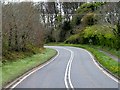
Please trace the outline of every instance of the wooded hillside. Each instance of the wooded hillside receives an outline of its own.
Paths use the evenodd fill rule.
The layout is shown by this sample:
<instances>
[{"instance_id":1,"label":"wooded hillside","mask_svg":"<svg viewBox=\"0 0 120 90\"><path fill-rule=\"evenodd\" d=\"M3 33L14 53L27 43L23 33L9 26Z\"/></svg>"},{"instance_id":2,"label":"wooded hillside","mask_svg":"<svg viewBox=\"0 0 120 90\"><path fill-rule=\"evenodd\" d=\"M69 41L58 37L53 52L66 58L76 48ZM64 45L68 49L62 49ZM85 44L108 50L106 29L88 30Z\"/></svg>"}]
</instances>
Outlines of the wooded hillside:
<instances>
[{"instance_id":1,"label":"wooded hillside","mask_svg":"<svg viewBox=\"0 0 120 90\"><path fill-rule=\"evenodd\" d=\"M89 44L105 46L119 50L120 48L120 2L88 2L90 3L82 2L51 2L47 1L49 2L36 2L37 3L29 2L13 2L3 3L2 18L3 25L2 23L3 37L3 57L14 57L14 55L11 55L11 51L20 52L31 51L29 52L35 53L33 49L35 48L33 47L43 47L44 43L55 42L75 43L80 44Z\"/></svg>"}]
</instances>

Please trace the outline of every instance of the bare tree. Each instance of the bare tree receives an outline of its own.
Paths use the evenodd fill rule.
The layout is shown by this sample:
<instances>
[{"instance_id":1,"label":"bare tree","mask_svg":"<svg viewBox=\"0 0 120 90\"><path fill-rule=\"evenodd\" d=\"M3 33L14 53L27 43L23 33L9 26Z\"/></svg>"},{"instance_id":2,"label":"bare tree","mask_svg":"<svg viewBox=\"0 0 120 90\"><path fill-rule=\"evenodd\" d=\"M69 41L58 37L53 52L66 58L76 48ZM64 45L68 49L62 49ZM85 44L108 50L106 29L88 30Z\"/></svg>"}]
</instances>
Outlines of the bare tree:
<instances>
[{"instance_id":1,"label":"bare tree","mask_svg":"<svg viewBox=\"0 0 120 90\"><path fill-rule=\"evenodd\" d=\"M9 50L16 50L14 51L24 50L22 51L26 50L28 45L30 44L38 47L42 47L43 45L43 41L44 39L43 34L44 30L42 29L44 29L42 24L41 23L40 18L40 14L39 9L36 3L28 2L23 2L21 3L13 3L3 4L3 28L2 26L3 30L3 43L5 47L6 45L5 49L7 48Z\"/></svg>"}]
</instances>

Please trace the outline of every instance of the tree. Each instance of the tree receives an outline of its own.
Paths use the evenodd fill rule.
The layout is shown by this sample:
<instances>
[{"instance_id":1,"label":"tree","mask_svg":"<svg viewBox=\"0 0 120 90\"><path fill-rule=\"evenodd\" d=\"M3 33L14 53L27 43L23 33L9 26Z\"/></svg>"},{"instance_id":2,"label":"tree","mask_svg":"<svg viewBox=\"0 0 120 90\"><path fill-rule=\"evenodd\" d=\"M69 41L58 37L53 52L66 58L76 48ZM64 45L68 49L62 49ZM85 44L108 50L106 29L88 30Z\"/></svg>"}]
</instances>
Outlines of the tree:
<instances>
[{"instance_id":1,"label":"tree","mask_svg":"<svg viewBox=\"0 0 120 90\"><path fill-rule=\"evenodd\" d=\"M38 6L36 5L39 5L31 2L22 2L20 3L13 3L3 4L3 17L2 15L3 19L3 43L5 48L2 48L6 50L6 49L10 50L14 51L12 50L18 51L22 50L23 51L27 50L29 45L32 45L38 47L42 47L43 45L44 36L43 38L44 31L43 24L42 26L40 19L40 14Z\"/></svg>"},{"instance_id":2,"label":"tree","mask_svg":"<svg viewBox=\"0 0 120 90\"><path fill-rule=\"evenodd\" d=\"M109 2L107 3L103 6L100 8L100 18L101 18L99 22L101 23L99 24L103 24L101 25L108 23L106 24L110 24L110 28L114 29L113 30L113 32L118 39L116 41L118 45L116 45L116 48L117 50L120 49L120 45L119 47L120 41L119 42L120 36L120 28L119 30L120 24L120 2ZM114 27L115 25L116 27L117 28Z\"/></svg>"}]
</instances>

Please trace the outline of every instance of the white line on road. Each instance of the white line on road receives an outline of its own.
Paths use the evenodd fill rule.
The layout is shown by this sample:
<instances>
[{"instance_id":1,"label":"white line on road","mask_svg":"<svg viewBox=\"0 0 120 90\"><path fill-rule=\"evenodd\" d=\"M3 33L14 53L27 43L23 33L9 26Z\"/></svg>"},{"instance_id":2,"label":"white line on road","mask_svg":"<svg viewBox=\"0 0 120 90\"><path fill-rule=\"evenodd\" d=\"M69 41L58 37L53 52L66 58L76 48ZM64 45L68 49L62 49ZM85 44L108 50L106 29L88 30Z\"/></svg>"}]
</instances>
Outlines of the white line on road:
<instances>
[{"instance_id":1,"label":"white line on road","mask_svg":"<svg viewBox=\"0 0 120 90\"><path fill-rule=\"evenodd\" d=\"M70 61L69 59L65 72L64 80L66 88L69 88L67 81L67 74L69 66Z\"/></svg>"},{"instance_id":2,"label":"white line on road","mask_svg":"<svg viewBox=\"0 0 120 90\"><path fill-rule=\"evenodd\" d=\"M66 88L69 89L69 85L70 85L70 89L71 88L74 90L74 89L73 85L71 81L71 76L70 78L71 74L71 69L72 63L74 56L74 52L71 50L64 47L55 46L55 47L64 49L70 52L71 54L70 58L67 64L67 66L65 72L64 80ZM68 78L68 83L67 81ZM53 47L54 47L54 46L53 45Z\"/></svg>"},{"instance_id":3,"label":"white line on road","mask_svg":"<svg viewBox=\"0 0 120 90\"><path fill-rule=\"evenodd\" d=\"M68 60L67 67L66 67L65 76L64 77L65 86L66 86L66 88L69 88L69 86L68 85L70 85L71 88L74 89L73 84L72 84L70 76L71 75L70 72L71 72L71 66L72 66L72 62L74 57L74 54L73 51L65 48L63 48L71 52L71 55L69 61ZM68 82L67 82L67 79L68 79ZM68 77L68 78L67 77Z\"/></svg>"},{"instance_id":4,"label":"white line on road","mask_svg":"<svg viewBox=\"0 0 120 90\"><path fill-rule=\"evenodd\" d=\"M32 74L39 70L43 68L55 60L59 55L59 51L56 49L57 53L57 55L51 60L39 67L34 70L27 75L25 76L21 79L15 84L11 87L11 89L15 88L15 87L28 77ZM13 84L9 85L10 86Z\"/></svg>"},{"instance_id":5,"label":"white line on road","mask_svg":"<svg viewBox=\"0 0 120 90\"><path fill-rule=\"evenodd\" d=\"M116 79L116 78L111 75L98 65L98 64L95 60L92 54L88 51L84 49L83 50L85 51L89 54L96 66L106 75L118 83L120 82Z\"/></svg>"},{"instance_id":6,"label":"white line on road","mask_svg":"<svg viewBox=\"0 0 120 90\"><path fill-rule=\"evenodd\" d=\"M79 49L81 49L88 53L92 59L95 65L106 75L113 80L118 83L120 83L117 79L110 74L101 67L100 67L96 61L91 53L85 49L81 48Z\"/></svg>"}]
</instances>

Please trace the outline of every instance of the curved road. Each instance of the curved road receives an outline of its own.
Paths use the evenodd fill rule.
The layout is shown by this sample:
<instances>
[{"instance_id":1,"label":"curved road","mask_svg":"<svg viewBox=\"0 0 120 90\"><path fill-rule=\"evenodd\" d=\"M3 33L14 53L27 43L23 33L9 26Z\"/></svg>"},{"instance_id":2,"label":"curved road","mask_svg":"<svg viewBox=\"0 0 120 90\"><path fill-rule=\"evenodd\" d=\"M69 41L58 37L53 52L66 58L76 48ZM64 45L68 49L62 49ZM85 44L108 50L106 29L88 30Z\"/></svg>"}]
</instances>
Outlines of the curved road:
<instances>
[{"instance_id":1,"label":"curved road","mask_svg":"<svg viewBox=\"0 0 120 90\"><path fill-rule=\"evenodd\" d=\"M54 58L53 58L51 62L50 62L42 68L38 70L32 74L28 76L13 86L15 88L118 88L118 84L117 80L108 74L106 73L101 69L100 69L94 61L93 58L89 52L83 49L73 47L57 46L46 46L46 47L55 49L58 51L58 55Z\"/></svg>"}]
</instances>

